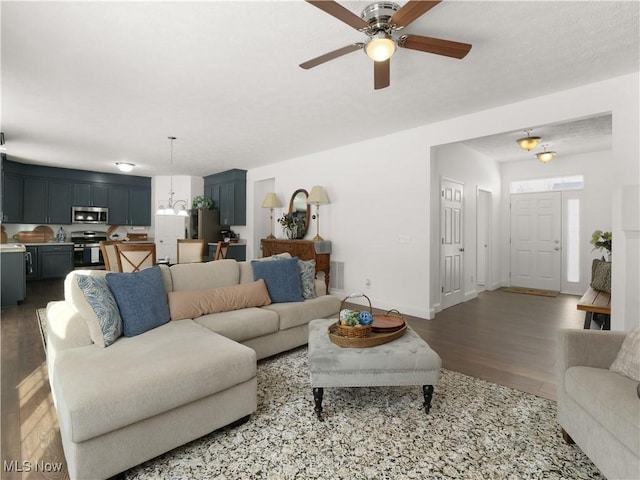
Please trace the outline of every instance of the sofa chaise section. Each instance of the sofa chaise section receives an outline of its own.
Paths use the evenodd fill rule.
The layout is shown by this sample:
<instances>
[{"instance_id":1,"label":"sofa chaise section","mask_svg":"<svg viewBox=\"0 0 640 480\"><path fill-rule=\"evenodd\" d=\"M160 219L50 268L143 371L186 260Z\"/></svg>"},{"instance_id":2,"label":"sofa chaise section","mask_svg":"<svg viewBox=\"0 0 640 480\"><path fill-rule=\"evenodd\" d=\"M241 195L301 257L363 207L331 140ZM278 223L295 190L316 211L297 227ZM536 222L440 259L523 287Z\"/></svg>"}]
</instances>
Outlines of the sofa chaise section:
<instances>
[{"instance_id":1,"label":"sofa chaise section","mask_svg":"<svg viewBox=\"0 0 640 480\"><path fill-rule=\"evenodd\" d=\"M257 407L256 357L253 350L190 322L171 322L132 338L122 338L106 349L92 344L57 352L50 380L71 478L106 478L253 413Z\"/></svg>"}]
</instances>

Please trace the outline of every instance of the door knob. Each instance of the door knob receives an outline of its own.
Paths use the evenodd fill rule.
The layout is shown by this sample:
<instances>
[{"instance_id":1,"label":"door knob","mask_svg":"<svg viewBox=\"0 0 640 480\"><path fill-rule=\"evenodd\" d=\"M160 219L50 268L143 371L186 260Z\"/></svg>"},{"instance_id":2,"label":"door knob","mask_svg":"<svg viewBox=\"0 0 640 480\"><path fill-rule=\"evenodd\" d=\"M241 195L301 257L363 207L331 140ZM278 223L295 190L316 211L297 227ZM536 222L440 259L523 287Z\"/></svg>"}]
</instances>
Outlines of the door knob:
<instances>
[{"instance_id":1,"label":"door knob","mask_svg":"<svg viewBox=\"0 0 640 480\"><path fill-rule=\"evenodd\" d=\"M459 250L460 252L464 252L464 248L460 248Z\"/></svg>"},{"instance_id":2,"label":"door knob","mask_svg":"<svg viewBox=\"0 0 640 480\"><path fill-rule=\"evenodd\" d=\"M561 249L559 247L555 247L554 251L555 250L557 251Z\"/></svg>"}]
</instances>

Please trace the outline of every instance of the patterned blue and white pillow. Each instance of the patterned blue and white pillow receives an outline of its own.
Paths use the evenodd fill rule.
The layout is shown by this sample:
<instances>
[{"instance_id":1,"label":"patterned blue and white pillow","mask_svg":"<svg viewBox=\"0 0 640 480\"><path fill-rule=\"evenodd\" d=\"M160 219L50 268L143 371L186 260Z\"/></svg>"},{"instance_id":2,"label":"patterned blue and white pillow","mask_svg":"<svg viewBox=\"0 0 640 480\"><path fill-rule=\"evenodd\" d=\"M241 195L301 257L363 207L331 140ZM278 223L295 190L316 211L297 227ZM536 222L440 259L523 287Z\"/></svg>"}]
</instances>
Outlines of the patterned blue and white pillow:
<instances>
[{"instance_id":1,"label":"patterned blue and white pillow","mask_svg":"<svg viewBox=\"0 0 640 480\"><path fill-rule=\"evenodd\" d=\"M300 271L300 276L302 292L304 299L311 299L316 298L315 280L315 260L310 260L306 261L300 260L298 262L298 267Z\"/></svg>"},{"instance_id":2,"label":"patterned blue and white pillow","mask_svg":"<svg viewBox=\"0 0 640 480\"><path fill-rule=\"evenodd\" d=\"M116 339L122 335L123 327L121 316L115 299L104 277L81 275L77 275L77 282L84 295L85 298L95 314L95 318L87 318L91 337L94 342L100 346L106 347L112 344Z\"/></svg>"}]
</instances>

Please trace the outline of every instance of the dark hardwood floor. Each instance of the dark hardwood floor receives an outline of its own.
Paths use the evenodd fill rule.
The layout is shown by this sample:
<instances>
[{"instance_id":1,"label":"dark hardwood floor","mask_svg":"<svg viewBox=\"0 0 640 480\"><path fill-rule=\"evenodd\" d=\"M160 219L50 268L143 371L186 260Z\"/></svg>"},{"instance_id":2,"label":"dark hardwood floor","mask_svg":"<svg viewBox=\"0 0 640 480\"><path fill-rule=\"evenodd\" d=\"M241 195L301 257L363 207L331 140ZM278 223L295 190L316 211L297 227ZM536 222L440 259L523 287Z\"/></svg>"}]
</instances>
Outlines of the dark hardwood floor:
<instances>
[{"instance_id":1,"label":"dark hardwood floor","mask_svg":"<svg viewBox=\"0 0 640 480\"><path fill-rule=\"evenodd\" d=\"M498 290L480 294L478 298L440 312L432 321L410 317L406 320L430 345L441 356L444 368L555 400L555 383L554 372L556 335L559 328L582 328L583 314L575 309L578 297L567 295L548 297L509 293ZM2 309L0 322L1 332L1 404L0 408L2 479L68 478L57 422L47 378L44 353L36 320L35 310L63 297L63 280L33 282L28 284L27 299L18 306ZM58 464L62 464L62 471L52 472Z\"/></svg>"}]
</instances>

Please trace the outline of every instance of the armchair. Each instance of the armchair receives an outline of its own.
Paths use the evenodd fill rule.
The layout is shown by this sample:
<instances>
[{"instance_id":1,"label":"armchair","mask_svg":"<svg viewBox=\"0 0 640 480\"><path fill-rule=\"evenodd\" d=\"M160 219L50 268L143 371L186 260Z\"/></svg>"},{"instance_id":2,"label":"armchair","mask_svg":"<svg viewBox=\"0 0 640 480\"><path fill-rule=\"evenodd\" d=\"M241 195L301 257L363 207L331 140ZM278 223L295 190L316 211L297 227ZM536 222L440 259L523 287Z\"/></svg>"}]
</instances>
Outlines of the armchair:
<instances>
[{"instance_id":1,"label":"armchair","mask_svg":"<svg viewBox=\"0 0 640 480\"><path fill-rule=\"evenodd\" d=\"M640 400L638 396L638 382L609 369L616 358L626 336L625 332L565 329L560 331L558 340L557 371L558 382L557 391L557 417L566 443L576 443L608 479L626 479L637 478L640 474Z\"/></svg>"}]
</instances>

